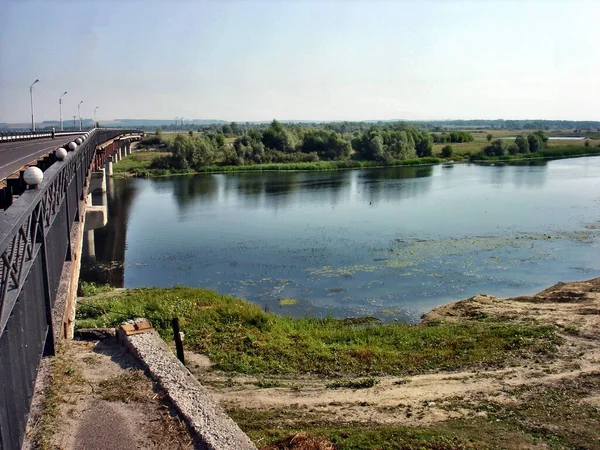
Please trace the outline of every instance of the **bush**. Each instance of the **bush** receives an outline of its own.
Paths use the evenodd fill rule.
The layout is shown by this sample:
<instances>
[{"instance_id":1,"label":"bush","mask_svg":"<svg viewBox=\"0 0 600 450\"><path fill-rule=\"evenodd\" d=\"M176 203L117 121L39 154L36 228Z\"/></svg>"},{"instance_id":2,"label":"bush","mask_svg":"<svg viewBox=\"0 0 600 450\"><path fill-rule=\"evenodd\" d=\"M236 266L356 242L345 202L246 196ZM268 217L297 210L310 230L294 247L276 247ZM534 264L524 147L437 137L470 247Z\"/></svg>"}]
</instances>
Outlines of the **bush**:
<instances>
[{"instance_id":1,"label":"bush","mask_svg":"<svg viewBox=\"0 0 600 450\"><path fill-rule=\"evenodd\" d=\"M484 156L503 156L506 151L506 147L505 142L501 139L497 139L492 143L487 146L483 149Z\"/></svg>"},{"instance_id":2,"label":"bush","mask_svg":"<svg viewBox=\"0 0 600 450\"><path fill-rule=\"evenodd\" d=\"M447 158L451 157L453 153L453 149L451 145L447 145L443 147L441 151L441 156L445 158Z\"/></svg>"}]
</instances>

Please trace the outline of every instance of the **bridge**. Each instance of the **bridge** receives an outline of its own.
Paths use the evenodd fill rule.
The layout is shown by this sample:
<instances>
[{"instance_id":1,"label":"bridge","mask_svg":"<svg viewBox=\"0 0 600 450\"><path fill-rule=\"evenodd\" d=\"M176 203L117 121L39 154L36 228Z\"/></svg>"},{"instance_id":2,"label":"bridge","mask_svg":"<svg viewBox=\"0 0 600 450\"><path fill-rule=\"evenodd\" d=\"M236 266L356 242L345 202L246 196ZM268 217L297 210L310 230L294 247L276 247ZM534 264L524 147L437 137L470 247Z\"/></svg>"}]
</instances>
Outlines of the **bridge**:
<instances>
[{"instance_id":1,"label":"bridge","mask_svg":"<svg viewBox=\"0 0 600 450\"><path fill-rule=\"evenodd\" d=\"M112 163L131 153L131 142L139 139L143 133L136 130L94 129L88 132L58 133L53 140L48 133L27 133L0 135L0 450L20 449L23 441L39 365L44 356L54 354L57 342L72 335L74 323L75 306L83 240L85 235L95 228L106 226L106 181L112 174ZM92 204L92 192L101 192L99 204Z\"/></svg>"}]
</instances>

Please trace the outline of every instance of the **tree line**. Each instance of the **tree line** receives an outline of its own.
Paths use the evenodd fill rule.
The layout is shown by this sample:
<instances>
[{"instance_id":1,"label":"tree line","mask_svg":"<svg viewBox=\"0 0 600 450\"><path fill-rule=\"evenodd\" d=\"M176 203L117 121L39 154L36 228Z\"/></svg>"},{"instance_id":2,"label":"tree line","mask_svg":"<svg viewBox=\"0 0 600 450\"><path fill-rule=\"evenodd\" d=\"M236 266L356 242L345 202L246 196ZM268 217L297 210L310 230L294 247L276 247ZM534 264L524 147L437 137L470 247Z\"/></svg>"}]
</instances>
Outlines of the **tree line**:
<instances>
[{"instance_id":1,"label":"tree line","mask_svg":"<svg viewBox=\"0 0 600 450\"><path fill-rule=\"evenodd\" d=\"M235 127L230 124L215 127L203 133L195 135L190 130L189 135L180 134L170 143L165 143L159 130L153 135L146 138L143 143L147 145L165 147L172 155L159 158L153 162L152 169L198 170L209 165L239 165L273 163L335 161L352 159L385 163L432 156L434 138L429 133L401 123L383 127L374 125L365 131L357 131L343 134L328 127L309 127L294 125L285 125L274 119L269 125L263 128L255 128ZM236 133L242 134L236 137Z\"/></svg>"},{"instance_id":2,"label":"tree line","mask_svg":"<svg viewBox=\"0 0 600 450\"><path fill-rule=\"evenodd\" d=\"M507 153L512 155L519 154L535 153L546 148L547 147L548 137L543 131L537 131L526 136L520 135L517 136L514 142L507 143L507 139L497 139L484 147L482 153L486 156L505 156Z\"/></svg>"}]
</instances>

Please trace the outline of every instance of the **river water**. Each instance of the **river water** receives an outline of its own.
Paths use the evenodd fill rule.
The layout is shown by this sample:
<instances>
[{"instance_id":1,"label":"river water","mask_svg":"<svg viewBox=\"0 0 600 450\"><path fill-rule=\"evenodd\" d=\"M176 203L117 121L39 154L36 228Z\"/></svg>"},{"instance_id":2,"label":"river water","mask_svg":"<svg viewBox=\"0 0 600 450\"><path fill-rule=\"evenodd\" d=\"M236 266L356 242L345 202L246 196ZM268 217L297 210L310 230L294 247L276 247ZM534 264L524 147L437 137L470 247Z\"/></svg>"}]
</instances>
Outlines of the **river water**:
<instances>
[{"instance_id":1,"label":"river water","mask_svg":"<svg viewBox=\"0 0 600 450\"><path fill-rule=\"evenodd\" d=\"M577 280L600 276L600 157L558 160L534 166L489 166L467 165L391 168L325 172L218 174L152 179L112 180L109 199L110 224L94 233L96 260L105 270L95 276L124 287L185 285L203 287L245 298L279 314L294 316L311 315L343 317L370 315L386 320L413 321L433 307L480 293L509 296L533 293L559 281Z\"/></svg>"}]
</instances>

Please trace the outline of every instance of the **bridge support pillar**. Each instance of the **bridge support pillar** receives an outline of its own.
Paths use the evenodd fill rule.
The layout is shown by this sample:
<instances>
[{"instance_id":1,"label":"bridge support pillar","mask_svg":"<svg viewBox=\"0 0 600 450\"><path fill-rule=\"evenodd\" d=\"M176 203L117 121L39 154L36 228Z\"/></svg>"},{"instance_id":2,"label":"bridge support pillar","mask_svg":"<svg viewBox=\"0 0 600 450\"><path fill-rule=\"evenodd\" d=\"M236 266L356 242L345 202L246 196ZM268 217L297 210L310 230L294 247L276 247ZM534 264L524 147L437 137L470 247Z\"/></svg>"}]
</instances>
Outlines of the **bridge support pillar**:
<instances>
[{"instance_id":1,"label":"bridge support pillar","mask_svg":"<svg viewBox=\"0 0 600 450\"><path fill-rule=\"evenodd\" d=\"M112 156L108 156L105 162L105 166L104 169L106 177L112 177L113 175L113 158Z\"/></svg>"},{"instance_id":2,"label":"bridge support pillar","mask_svg":"<svg viewBox=\"0 0 600 450\"><path fill-rule=\"evenodd\" d=\"M94 193L95 191L106 192L106 184L105 169L101 169L100 171L92 172L91 174L89 190L90 193Z\"/></svg>"},{"instance_id":3,"label":"bridge support pillar","mask_svg":"<svg viewBox=\"0 0 600 450\"><path fill-rule=\"evenodd\" d=\"M95 229L104 227L108 222L107 197L106 189L102 192L101 205L92 205L92 193L88 194L86 202L85 219L85 224L84 231L94 230Z\"/></svg>"},{"instance_id":4,"label":"bridge support pillar","mask_svg":"<svg viewBox=\"0 0 600 450\"><path fill-rule=\"evenodd\" d=\"M126 152L128 156L131 155L132 151L131 150L131 143L129 142L127 142L126 147Z\"/></svg>"},{"instance_id":5,"label":"bridge support pillar","mask_svg":"<svg viewBox=\"0 0 600 450\"><path fill-rule=\"evenodd\" d=\"M83 258L91 262L96 261L95 248L95 243L94 230L85 231L84 236L85 242L83 248Z\"/></svg>"},{"instance_id":6,"label":"bridge support pillar","mask_svg":"<svg viewBox=\"0 0 600 450\"><path fill-rule=\"evenodd\" d=\"M117 153L119 160L119 161L123 159L123 149L121 145L119 145L117 152Z\"/></svg>"}]
</instances>

